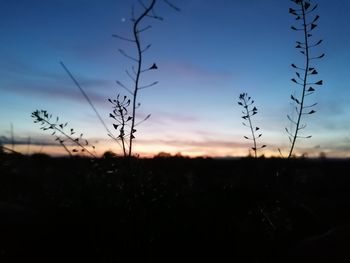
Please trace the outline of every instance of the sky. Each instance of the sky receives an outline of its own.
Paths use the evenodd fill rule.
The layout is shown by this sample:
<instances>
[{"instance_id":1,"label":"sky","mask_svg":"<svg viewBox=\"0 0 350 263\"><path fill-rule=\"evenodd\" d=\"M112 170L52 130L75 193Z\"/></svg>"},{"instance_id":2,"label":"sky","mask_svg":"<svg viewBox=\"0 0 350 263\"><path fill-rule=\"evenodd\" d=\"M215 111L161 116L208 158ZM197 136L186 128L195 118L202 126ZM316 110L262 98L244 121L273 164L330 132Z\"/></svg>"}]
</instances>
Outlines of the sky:
<instances>
[{"instance_id":1,"label":"sky","mask_svg":"<svg viewBox=\"0 0 350 263\"><path fill-rule=\"evenodd\" d=\"M240 93L246 92L253 98L259 113L253 117L254 125L258 126L263 134L258 143L268 145L258 153L267 156L279 156L278 148L286 155L290 146L285 128L291 126L286 116L293 111L290 98L291 93L299 97L300 88L291 81L295 73L290 63L303 65L303 57L295 48L295 41L303 39L300 33L293 31L290 27L297 24L287 10L295 5L292 1L260 0L171 0L182 10L178 12L159 0L154 9L164 20L145 19L143 26L151 25L152 28L142 33L142 45L153 44L144 56L144 67L157 63L158 69L144 73L141 79L143 86L158 80L158 85L140 91L138 99L141 105L137 112L138 121L151 113L151 118L138 126L134 146L134 153L143 156L150 156L159 152L180 153L190 156L247 156L252 143L242 137L249 136L249 128L242 126L241 109L237 103ZM26 153L42 152L57 155L66 153L47 131L42 131L39 124L33 122L32 111L44 109L59 119L94 144L99 155L108 150L121 153L120 146L110 138L91 108L60 64L62 60L88 95L109 128L113 130L113 120L107 116L113 110L107 98L115 99L117 94L128 95L126 91L116 84L117 80L130 87L132 83L124 71L131 69L133 62L117 51L121 49L131 55L135 54L135 46L131 43L112 37L113 33L130 38L132 30L131 11L133 5L136 15L142 11L139 1L128 0L0 0L0 112L0 142L11 148L12 134L14 139L14 149ZM326 52L326 57L313 64L320 74L313 81L324 80L324 85L317 88L315 94L307 97L308 103L318 103L314 109L316 113L302 119L308 126L301 132L303 136L313 135L310 139L297 140L295 153L316 156L323 152L330 157L350 157L350 87L349 83L350 39L350 0L313 0L319 4L316 14L320 15L318 26L314 31L314 42L323 39L323 44L314 50L316 55Z\"/></svg>"}]
</instances>

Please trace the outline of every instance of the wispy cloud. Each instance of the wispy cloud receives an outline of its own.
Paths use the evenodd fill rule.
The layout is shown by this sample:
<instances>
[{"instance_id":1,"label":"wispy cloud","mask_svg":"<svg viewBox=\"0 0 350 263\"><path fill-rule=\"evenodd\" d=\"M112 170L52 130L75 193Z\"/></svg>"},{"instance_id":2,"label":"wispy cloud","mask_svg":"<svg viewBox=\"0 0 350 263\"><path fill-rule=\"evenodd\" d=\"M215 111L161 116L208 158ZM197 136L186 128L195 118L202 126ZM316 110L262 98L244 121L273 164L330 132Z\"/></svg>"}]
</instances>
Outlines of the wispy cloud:
<instances>
[{"instance_id":1,"label":"wispy cloud","mask_svg":"<svg viewBox=\"0 0 350 263\"><path fill-rule=\"evenodd\" d=\"M232 80L233 77L232 72L228 71L217 70L213 70L206 68L200 66L193 63L169 63L162 64L162 74L166 74L167 78L176 79L179 77L186 81L190 80L202 83L212 84L216 83L220 83Z\"/></svg>"},{"instance_id":2,"label":"wispy cloud","mask_svg":"<svg viewBox=\"0 0 350 263\"><path fill-rule=\"evenodd\" d=\"M73 87L65 87L54 85L45 86L41 84L35 84L27 83L22 85L20 84L11 84L2 86L1 89L8 92L13 93L20 96L30 96L35 98L39 96L40 97L50 100L55 99L55 100L60 99L71 101L81 102L85 102L85 99L79 91ZM101 104L101 103L106 104L107 99L104 95L89 91L88 94L89 97L94 103Z\"/></svg>"},{"instance_id":3,"label":"wispy cloud","mask_svg":"<svg viewBox=\"0 0 350 263\"><path fill-rule=\"evenodd\" d=\"M197 116L189 114L184 114L182 113L172 112L158 111L152 114L152 122L155 123L165 125L171 123L175 123L179 125L183 125L185 123L192 123L199 122L200 118ZM142 118L142 116L139 117Z\"/></svg>"},{"instance_id":4,"label":"wispy cloud","mask_svg":"<svg viewBox=\"0 0 350 263\"><path fill-rule=\"evenodd\" d=\"M10 78L8 76L0 81L0 89L16 96L30 96L35 98L39 97L49 99L47 100L58 99L62 99L70 101L85 102L84 98L78 89L68 76L63 73L61 74L52 73L48 71L44 71L36 68L32 68L25 64L18 63L8 67L6 70L2 69L3 74L7 71L15 76ZM114 84L104 79L96 79L85 77L77 77L79 82L92 101L97 104L106 104L107 98L105 94L107 88Z\"/></svg>"},{"instance_id":5,"label":"wispy cloud","mask_svg":"<svg viewBox=\"0 0 350 263\"><path fill-rule=\"evenodd\" d=\"M6 91L20 96L23 95L31 95L34 97L38 96L52 98L59 98L77 101L85 100L75 85L70 78L57 63L57 67L51 69L39 67L38 65L25 62L15 58L6 59L7 64L0 60L0 76L2 75L0 82L0 90ZM115 85L112 80L107 80L99 78L94 78L86 76L81 76L80 74L76 74L75 76L79 83L93 101L97 103L106 102L106 96L104 94L110 87L114 87Z\"/></svg>"},{"instance_id":6,"label":"wispy cloud","mask_svg":"<svg viewBox=\"0 0 350 263\"><path fill-rule=\"evenodd\" d=\"M16 136L13 140L11 138L4 136L0 136L0 143L5 144L23 145L27 145L29 144L33 145L46 146L58 145L58 143L54 141L54 137L46 135L41 135L43 136L38 136L30 137L32 136L24 137L20 137Z\"/></svg>"}]
</instances>

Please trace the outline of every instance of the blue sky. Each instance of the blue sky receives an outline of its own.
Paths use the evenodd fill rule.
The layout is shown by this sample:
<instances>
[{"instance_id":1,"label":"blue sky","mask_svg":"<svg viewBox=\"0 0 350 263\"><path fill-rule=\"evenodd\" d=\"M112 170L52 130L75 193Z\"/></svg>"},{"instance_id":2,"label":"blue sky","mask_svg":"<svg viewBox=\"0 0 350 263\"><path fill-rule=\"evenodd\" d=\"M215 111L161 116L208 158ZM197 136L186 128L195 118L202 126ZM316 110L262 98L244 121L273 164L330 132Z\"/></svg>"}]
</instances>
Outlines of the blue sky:
<instances>
[{"instance_id":1,"label":"blue sky","mask_svg":"<svg viewBox=\"0 0 350 263\"><path fill-rule=\"evenodd\" d=\"M145 65L157 63L159 70L144 74L144 83L159 81L158 85L142 91L139 100L142 104L139 110L139 119L150 113L152 117L140 126L136 135L135 152L145 155L163 151L193 155L234 156L247 154L249 144L242 138L250 131L241 124L241 110L237 104L238 97L241 92L247 92L255 99L259 112L253 119L263 132L261 143L267 144L265 155L278 155L277 148L288 150L289 141L284 129L289 123L286 116L291 111L290 94L299 90L290 80L294 74L290 64L304 62L293 45L302 36L289 28L295 22L287 10L294 5L291 1L225 0L208 1L192 0L172 0L182 11L176 12L161 1L156 6L157 13L164 17L164 21L147 20L145 25L152 24L152 29L144 33L142 40L144 44L152 43L152 48L145 54ZM95 144L99 153L106 150L121 151L116 143L112 142L79 91L61 67L58 61L63 61L81 84L107 123L112 129L112 120L107 117L112 108L107 99L126 92L115 84L116 79L129 85L125 70L131 67L132 63L118 52L120 48L132 54L135 48L129 43L112 37L112 33L129 37L131 30L130 16L132 3L139 12L138 1L102 0L30 0L2 0L0 10L0 92L0 135L4 144L10 140L10 124L13 123L17 150L54 152L61 150L48 133L42 132L29 116L35 109L45 109L70 125ZM318 0L319 25L315 32L315 42L321 37L325 41L316 52L326 52L326 57L315 64L325 84L310 98L310 102L318 102L315 115L307 117L305 135L313 134L311 139L297 141L297 153L307 152L311 155L317 155L322 151L331 156L350 156L350 89L348 80L350 55L350 2L345 0L326 1ZM30 137L31 145L29 150L25 143Z\"/></svg>"}]
</instances>

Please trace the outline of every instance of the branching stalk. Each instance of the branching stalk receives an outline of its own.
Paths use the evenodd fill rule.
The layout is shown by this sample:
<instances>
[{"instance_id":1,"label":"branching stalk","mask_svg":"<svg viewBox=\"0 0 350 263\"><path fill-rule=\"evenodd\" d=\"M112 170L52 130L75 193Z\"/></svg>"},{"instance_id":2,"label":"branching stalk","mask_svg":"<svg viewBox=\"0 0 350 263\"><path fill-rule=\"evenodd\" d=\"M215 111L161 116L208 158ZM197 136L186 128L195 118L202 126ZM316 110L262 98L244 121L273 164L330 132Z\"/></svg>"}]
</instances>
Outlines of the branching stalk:
<instances>
[{"instance_id":1,"label":"branching stalk","mask_svg":"<svg viewBox=\"0 0 350 263\"><path fill-rule=\"evenodd\" d=\"M140 75L141 75L143 58L142 55L142 49L141 47L139 25L144 18L145 18L153 8L156 2L156 0L152 0L150 4L144 11L136 20L134 23L133 28L133 34L134 40L136 44L137 50L137 61L136 74L135 78L133 95L132 112L132 118L130 130L129 147L128 156L131 157L132 151L133 141L134 137L133 132L135 124L136 109L137 103L137 97L139 89Z\"/></svg>"},{"instance_id":2,"label":"branching stalk","mask_svg":"<svg viewBox=\"0 0 350 263\"><path fill-rule=\"evenodd\" d=\"M66 151L70 152L67 147L63 144L65 140L59 139L61 138L55 134L58 132L61 134L69 140L74 144L78 146L82 149L82 152L86 152L87 153L92 157L97 158L95 157L97 156L87 149L84 145L80 143L80 139L82 139L83 134L80 135L80 137L74 139L72 136L75 132L74 133L74 129L70 129L70 135L65 132L64 129L67 125L67 123L63 124L64 123L60 124L58 122L59 118L57 117L55 122L50 121L52 115L50 115L44 110L37 110L32 113L31 117L35 118L34 122L36 123L40 123L42 127L40 128L43 130L52 130L52 135L56 135L56 136L56 140L63 146ZM85 141L86 145L88 145L88 141L86 139ZM75 152L77 151L76 149Z\"/></svg>"},{"instance_id":3,"label":"branching stalk","mask_svg":"<svg viewBox=\"0 0 350 263\"><path fill-rule=\"evenodd\" d=\"M148 25L140 27L142 23L145 18L150 18L158 20L162 20L164 19L156 14L154 8L156 4L157 0L150 0L150 3L147 5L140 0L139 3L143 9L143 12L137 17L135 17L134 7L132 10L131 21L133 22L132 31L132 38L127 38L117 35L113 35L113 36L122 40L136 44L136 55L132 56L128 55L124 50L118 49L121 54L135 62L136 64L132 66L132 72L135 75L131 75L129 71L126 71L126 73L131 79L133 83L133 87L129 88L125 85L119 81L117 81L117 84L127 91L132 97L131 118L131 122L129 130L128 157L132 156L133 141L135 138L134 133L136 132L135 127L137 125L136 120L136 111L140 105L137 100L139 91L143 89L149 88L159 83L156 81L150 84L141 86L140 84L141 80L141 74L151 70L155 70L158 68L155 62L151 67L143 68L143 54L151 48L151 44L143 46L141 40L140 35L152 27ZM181 10L167 0L161 0L165 3L170 7L177 11ZM141 123L147 119L151 116L149 114L145 119L138 123Z\"/></svg>"},{"instance_id":4,"label":"branching stalk","mask_svg":"<svg viewBox=\"0 0 350 263\"><path fill-rule=\"evenodd\" d=\"M296 140L298 136L299 128L304 104L305 94L307 84L309 64L309 47L307 34L307 28L308 27L304 26L304 30L305 50L305 57L306 55L305 63L305 67L303 81L303 88L302 92L301 101L299 105L299 113L296 124L295 132L292 141L290 150L288 156L288 158L290 158L293 152ZM305 8L303 2L302 5L302 14L303 24L306 25L306 21Z\"/></svg>"},{"instance_id":5,"label":"branching stalk","mask_svg":"<svg viewBox=\"0 0 350 263\"><path fill-rule=\"evenodd\" d=\"M125 133L126 128L128 127L129 123L132 119L132 118L129 114L128 110L131 101L125 96L121 97L119 93L117 97L117 98L118 99L114 100L109 99L109 102L112 103L114 109L112 114L111 112L109 116L115 120L117 122L113 124L114 129L118 131L119 131L119 136L115 138L118 142L121 141L121 145L123 152L123 156L126 157L128 156L126 145L126 142L127 136L131 136Z\"/></svg>"},{"instance_id":6,"label":"branching stalk","mask_svg":"<svg viewBox=\"0 0 350 263\"><path fill-rule=\"evenodd\" d=\"M319 18L318 14L311 23L307 23L307 15L316 9L318 5L314 5L310 12L308 9L312 7L310 2L306 0L291 0L301 7L297 10L290 8L289 12L296 17L296 20L302 20L302 28L297 28L293 25L291 28L296 31L303 31L303 42L297 41L296 48L300 50L301 54L303 54L305 58L305 67L299 67L292 63L292 67L297 70L296 75L300 82L294 78L290 80L303 88L302 90L300 98L296 98L291 94L291 98L296 105L297 119L295 120L288 115L287 116L289 120L294 126L294 131L290 131L286 128L287 133L291 142L291 146L289 151L288 158L292 157L296 142L298 138L311 138L311 136L305 136L303 137L299 136L299 131L306 128L306 124L301 124L302 116L313 114L317 111L312 110L308 111L305 110L317 106L317 102L311 105L305 105L305 98L308 96L314 94L315 89L309 85L322 85L324 81L320 80L309 84L309 76L318 74L317 70L310 66L310 60L323 58L325 54L315 57L310 57L310 49L315 47L322 43L322 39L315 44L311 45L310 43L311 33L317 26L315 23ZM298 71L302 71L301 75Z\"/></svg>"},{"instance_id":7,"label":"branching stalk","mask_svg":"<svg viewBox=\"0 0 350 263\"><path fill-rule=\"evenodd\" d=\"M251 96L250 98L247 93L241 93L239 97L239 99L238 104L243 107L244 110L242 112L243 116L241 117L245 120L248 120L248 124L247 124L243 122L243 125L250 128L252 138L245 136L244 137L245 139L254 141L253 142L253 147L251 148L254 152L254 157L257 158L258 156L257 151L258 153L258 149L261 149L266 147L266 145L262 145L262 146L258 148L257 145L257 139L259 139L262 135L260 132L257 136L255 133L261 129L258 127L253 126L252 120L252 116L256 115L258 111L256 107L254 106L253 108L254 100L251 100ZM253 107L252 109L250 108Z\"/></svg>"}]
</instances>

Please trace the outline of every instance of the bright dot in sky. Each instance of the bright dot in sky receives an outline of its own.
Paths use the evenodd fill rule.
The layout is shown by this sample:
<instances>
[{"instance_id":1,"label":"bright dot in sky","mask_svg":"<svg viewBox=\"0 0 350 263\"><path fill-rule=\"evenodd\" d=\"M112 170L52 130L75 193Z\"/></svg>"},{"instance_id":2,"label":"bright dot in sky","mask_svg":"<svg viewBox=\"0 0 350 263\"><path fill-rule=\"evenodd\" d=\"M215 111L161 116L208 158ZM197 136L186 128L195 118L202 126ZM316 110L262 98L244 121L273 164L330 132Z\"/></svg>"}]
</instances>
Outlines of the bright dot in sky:
<instances>
[{"instance_id":1,"label":"bright dot in sky","mask_svg":"<svg viewBox=\"0 0 350 263\"><path fill-rule=\"evenodd\" d=\"M127 20L123 17L121 20L121 22L125 22Z\"/></svg>"}]
</instances>

